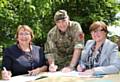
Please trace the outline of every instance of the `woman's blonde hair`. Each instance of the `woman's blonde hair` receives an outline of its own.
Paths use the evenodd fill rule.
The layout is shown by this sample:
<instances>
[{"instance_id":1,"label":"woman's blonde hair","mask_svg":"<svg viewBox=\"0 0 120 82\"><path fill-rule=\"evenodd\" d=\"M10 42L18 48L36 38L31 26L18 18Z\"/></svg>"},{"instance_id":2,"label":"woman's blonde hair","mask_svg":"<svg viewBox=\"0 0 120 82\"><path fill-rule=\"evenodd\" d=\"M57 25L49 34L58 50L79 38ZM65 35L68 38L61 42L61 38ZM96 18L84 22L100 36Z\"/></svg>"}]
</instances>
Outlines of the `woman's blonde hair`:
<instances>
[{"instance_id":1,"label":"woman's blonde hair","mask_svg":"<svg viewBox=\"0 0 120 82\"><path fill-rule=\"evenodd\" d=\"M16 32L16 36L14 37L18 38L18 34L20 30L20 29L24 28L23 29L28 31L29 33L30 31L31 39L35 38L34 37L33 30L27 25L19 25Z\"/></svg>"}]
</instances>

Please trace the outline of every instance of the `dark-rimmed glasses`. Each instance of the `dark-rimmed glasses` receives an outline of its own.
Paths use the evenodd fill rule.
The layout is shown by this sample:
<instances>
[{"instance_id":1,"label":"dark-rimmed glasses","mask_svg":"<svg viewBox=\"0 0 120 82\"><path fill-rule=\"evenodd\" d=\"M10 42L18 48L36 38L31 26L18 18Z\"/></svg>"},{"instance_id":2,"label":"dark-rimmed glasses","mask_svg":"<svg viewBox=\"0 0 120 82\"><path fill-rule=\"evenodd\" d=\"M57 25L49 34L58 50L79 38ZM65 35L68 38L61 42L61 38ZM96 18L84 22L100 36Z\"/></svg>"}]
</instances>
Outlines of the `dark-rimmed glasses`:
<instances>
[{"instance_id":1,"label":"dark-rimmed glasses","mask_svg":"<svg viewBox=\"0 0 120 82\"><path fill-rule=\"evenodd\" d=\"M104 29L99 29L91 31L91 34L98 33L102 33L100 32L104 31Z\"/></svg>"}]
</instances>

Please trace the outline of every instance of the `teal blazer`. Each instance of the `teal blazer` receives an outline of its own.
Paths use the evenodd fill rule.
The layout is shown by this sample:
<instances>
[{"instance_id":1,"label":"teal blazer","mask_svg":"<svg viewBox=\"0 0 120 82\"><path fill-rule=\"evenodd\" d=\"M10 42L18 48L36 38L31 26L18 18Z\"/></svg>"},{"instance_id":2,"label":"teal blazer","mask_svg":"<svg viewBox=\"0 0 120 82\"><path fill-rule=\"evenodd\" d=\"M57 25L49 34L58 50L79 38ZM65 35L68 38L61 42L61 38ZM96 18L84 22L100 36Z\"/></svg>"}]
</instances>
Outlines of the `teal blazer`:
<instances>
[{"instance_id":1,"label":"teal blazer","mask_svg":"<svg viewBox=\"0 0 120 82\"><path fill-rule=\"evenodd\" d=\"M95 74L96 73L103 74L107 74L118 73L120 69L120 57L118 56L119 54L118 48L117 44L116 44L111 41L107 39L106 39L103 45L102 50L100 56L100 58L98 62L99 62L99 67L94 67L93 69ZM96 42L93 40L88 40L86 43L85 47L82 52L80 62L79 60L79 64L83 64L81 66L85 65L86 62L85 61L89 52L89 51L94 44Z\"/></svg>"}]
</instances>

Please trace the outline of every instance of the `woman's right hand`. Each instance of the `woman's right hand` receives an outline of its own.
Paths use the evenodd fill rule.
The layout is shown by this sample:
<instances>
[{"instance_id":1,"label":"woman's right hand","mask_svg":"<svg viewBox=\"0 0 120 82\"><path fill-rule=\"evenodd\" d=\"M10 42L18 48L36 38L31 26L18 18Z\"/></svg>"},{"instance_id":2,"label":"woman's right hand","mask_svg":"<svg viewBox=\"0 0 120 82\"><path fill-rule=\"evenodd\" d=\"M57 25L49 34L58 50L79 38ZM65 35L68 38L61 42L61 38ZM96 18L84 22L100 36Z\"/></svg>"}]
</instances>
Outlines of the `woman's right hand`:
<instances>
[{"instance_id":1,"label":"woman's right hand","mask_svg":"<svg viewBox=\"0 0 120 82\"><path fill-rule=\"evenodd\" d=\"M2 70L1 74L2 72L2 79L7 80L11 79L12 73L11 72L6 70Z\"/></svg>"},{"instance_id":2,"label":"woman's right hand","mask_svg":"<svg viewBox=\"0 0 120 82\"><path fill-rule=\"evenodd\" d=\"M85 71L85 68L84 68L79 65L77 67L77 71L81 72Z\"/></svg>"},{"instance_id":3,"label":"woman's right hand","mask_svg":"<svg viewBox=\"0 0 120 82\"><path fill-rule=\"evenodd\" d=\"M55 72L58 68L58 66L54 64L51 64L49 67L49 71L51 72Z\"/></svg>"}]
</instances>

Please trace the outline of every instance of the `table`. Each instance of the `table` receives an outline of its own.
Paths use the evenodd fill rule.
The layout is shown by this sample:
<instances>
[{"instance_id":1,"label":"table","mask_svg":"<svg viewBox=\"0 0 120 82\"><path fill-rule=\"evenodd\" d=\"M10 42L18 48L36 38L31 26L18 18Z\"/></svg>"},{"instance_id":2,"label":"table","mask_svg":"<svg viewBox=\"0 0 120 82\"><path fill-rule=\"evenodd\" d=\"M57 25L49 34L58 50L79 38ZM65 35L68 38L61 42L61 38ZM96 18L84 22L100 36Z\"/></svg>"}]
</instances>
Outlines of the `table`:
<instances>
[{"instance_id":1,"label":"table","mask_svg":"<svg viewBox=\"0 0 120 82\"><path fill-rule=\"evenodd\" d=\"M80 74L78 72L66 73L62 74L64 73L57 73L53 72L55 73L46 72L41 74L40 74L36 76L21 75L17 76L11 78L13 79L7 81L3 80L0 80L0 82L120 82L120 74L105 75L104 77L100 78L90 77L88 76L84 77L86 76L81 76L77 75ZM36 80L36 78L43 77L43 76L47 76L47 78L44 78Z\"/></svg>"},{"instance_id":2,"label":"table","mask_svg":"<svg viewBox=\"0 0 120 82\"><path fill-rule=\"evenodd\" d=\"M46 78L33 81L30 82L120 82L120 75L116 74L113 75L105 75L104 77L100 78L93 78L87 77L89 78L85 77L68 77L60 76L56 76L52 77L54 76Z\"/></svg>"}]
</instances>

